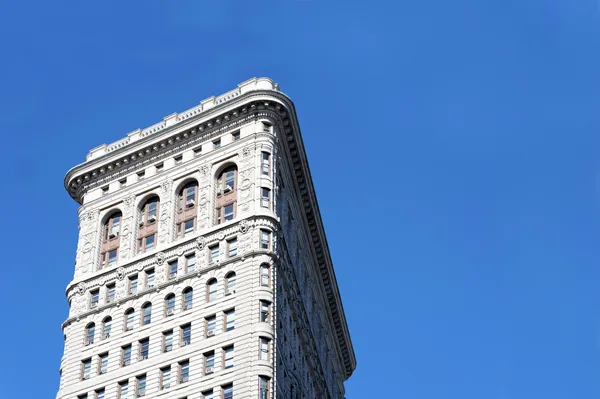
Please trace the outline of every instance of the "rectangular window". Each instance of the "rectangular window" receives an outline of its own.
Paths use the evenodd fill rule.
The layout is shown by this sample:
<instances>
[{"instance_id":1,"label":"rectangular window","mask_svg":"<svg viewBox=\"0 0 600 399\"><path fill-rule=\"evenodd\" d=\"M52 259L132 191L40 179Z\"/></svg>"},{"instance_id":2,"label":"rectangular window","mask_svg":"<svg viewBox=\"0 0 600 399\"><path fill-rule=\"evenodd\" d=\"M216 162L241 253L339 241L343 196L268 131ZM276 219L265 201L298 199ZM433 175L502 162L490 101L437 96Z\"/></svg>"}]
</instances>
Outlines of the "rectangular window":
<instances>
[{"instance_id":1,"label":"rectangular window","mask_svg":"<svg viewBox=\"0 0 600 399\"><path fill-rule=\"evenodd\" d=\"M191 254L191 255L186 256L186 265L187 273L194 273L196 270L196 258L195 254Z\"/></svg>"},{"instance_id":2,"label":"rectangular window","mask_svg":"<svg viewBox=\"0 0 600 399\"><path fill-rule=\"evenodd\" d=\"M224 368L227 369L232 368L234 365L234 349L233 345L228 347L223 348L224 354Z\"/></svg>"},{"instance_id":3,"label":"rectangular window","mask_svg":"<svg viewBox=\"0 0 600 399\"><path fill-rule=\"evenodd\" d=\"M181 155L174 157L175 164L178 165L182 163L182 155Z\"/></svg>"},{"instance_id":4,"label":"rectangular window","mask_svg":"<svg viewBox=\"0 0 600 399\"><path fill-rule=\"evenodd\" d=\"M221 140L219 139L213 141L213 148L216 149L220 148L221 146Z\"/></svg>"},{"instance_id":5,"label":"rectangular window","mask_svg":"<svg viewBox=\"0 0 600 399\"><path fill-rule=\"evenodd\" d=\"M233 309L226 311L225 310L224 315L225 331L231 331L235 329L235 311L236 310Z\"/></svg>"},{"instance_id":6,"label":"rectangular window","mask_svg":"<svg viewBox=\"0 0 600 399\"><path fill-rule=\"evenodd\" d=\"M191 324L187 324L182 326L181 327L181 338L182 346L190 345L191 341Z\"/></svg>"},{"instance_id":7,"label":"rectangular window","mask_svg":"<svg viewBox=\"0 0 600 399\"><path fill-rule=\"evenodd\" d=\"M106 187L102 187L102 195L107 195L109 192L109 186L104 186Z\"/></svg>"},{"instance_id":8,"label":"rectangular window","mask_svg":"<svg viewBox=\"0 0 600 399\"><path fill-rule=\"evenodd\" d=\"M268 287L270 286L270 270L269 266L265 265L261 265L260 270L261 271L260 276L261 286Z\"/></svg>"},{"instance_id":9,"label":"rectangular window","mask_svg":"<svg viewBox=\"0 0 600 399\"><path fill-rule=\"evenodd\" d=\"M216 316L210 316L205 319L206 321L206 328L207 334L206 332L207 337L214 336L216 332Z\"/></svg>"},{"instance_id":10,"label":"rectangular window","mask_svg":"<svg viewBox=\"0 0 600 399\"><path fill-rule=\"evenodd\" d=\"M184 231L183 235L184 237L188 237L192 235L194 232L194 219L192 219L185 222L184 223Z\"/></svg>"},{"instance_id":11,"label":"rectangular window","mask_svg":"<svg viewBox=\"0 0 600 399\"><path fill-rule=\"evenodd\" d=\"M270 232L269 232L265 230L261 230L261 248L264 249L269 249L270 243Z\"/></svg>"},{"instance_id":12,"label":"rectangular window","mask_svg":"<svg viewBox=\"0 0 600 399\"><path fill-rule=\"evenodd\" d=\"M114 283L110 284L107 284L106 298L106 302L109 303L115 302L114 301L115 299L116 287Z\"/></svg>"},{"instance_id":13,"label":"rectangular window","mask_svg":"<svg viewBox=\"0 0 600 399\"><path fill-rule=\"evenodd\" d=\"M241 131L237 131L232 133L232 141L235 141L240 140L241 137L240 132Z\"/></svg>"},{"instance_id":14,"label":"rectangular window","mask_svg":"<svg viewBox=\"0 0 600 399\"><path fill-rule=\"evenodd\" d=\"M228 257L232 257L237 256L237 251L238 245L237 238L233 238L227 242L228 246Z\"/></svg>"},{"instance_id":15,"label":"rectangular window","mask_svg":"<svg viewBox=\"0 0 600 399\"><path fill-rule=\"evenodd\" d=\"M228 384L221 387L223 392L223 399L233 399L233 384Z\"/></svg>"},{"instance_id":16,"label":"rectangular window","mask_svg":"<svg viewBox=\"0 0 600 399\"><path fill-rule=\"evenodd\" d=\"M150 269L146 271L146 284L147 288L153 288L155 285L155 273L154 269Z\"/></svg>"},{"instance_id":17,"label":"rectangular window","mask_svg":"<svg viewBox=\"0 0 600 399\"><path fill-rule=\"evenodd\" d=\"M149 340L147 337L146 339L140 340L139 343L139 359L140 361L148 359L149 353Z\"/></svg>"},{"instance_id":18,"label":"rectangular window","mask_svg":"<svg viewBox=\"0 0 600 399\"><path fill-rule=\"evenodd\" d=\"M270 318L269 316L270 314L270 303L266 301L260 301L260 321L263 322L269 322Z\"/></svg>"},{"instance_id":19,"label":"rectangular window","mask_svg":"<svg viewBox=\"0 0 600 399\"><path fill-rule=\"evenodd\" d=\"M210 254L209 255L209 264L211 264L215 263L218 257L219 253L219 246L217 245L213 245L215 246L209 247Z\"/></svg>"},{"instance_id":20,"label":"rectangular window","mask_svg":"<svg viewBox=\"0 0 600 399\"><path fill-rule=\"evenodd\" d=\"M95 290L90 291L90 308L93 309L97 307L99 302L99 290L97 289Z\"/></svg>"},{"instance_id":21,"label":"rectangular window","mask_svg":"<svg viewBox=\"0 0 600 399\"><path fill-rule=\"evenodd\" d=\"M162 172L164 168L164 164L162 163L160 163L155 166L156 168L156 173L158 173Z\"/></svg>"},{"instance_id":22,"label":"rectangular window","mask_svg":"<svg viewBox=\"0 0 600 399\"><path fill-rule=\"evenodd\" d=\"M136 377L136 385L137 397L141 397L145 396L146 390L146 374Z\"/></svg>"},{"instance_id":23,"label":"rectangular window","mask_svg":"<svg viewBox=\"0 0 600 399\"><path fill-rule=\"evenodd\" d=\"M269 208L270 206L270 189L266 188L261 188L261 206L265 208Z\"/></svg>"},{"instance_id":24,"label":"rectangular window","mask_svg":"<svg viewBox=\"0 0 600 399\"><path fill-rule=\"evenodd\" d=\"M202 147L200 146L198 147L193 150L194 154L194 157L197 157L201 155L202 153Z\"/></svg>"},{"instance_id":25,"label":"rectangular window","mask_svg":"<svg viewBox=\"0 0 600 399\"><path fill-rule=\"evenodd\" d=\"M126 178L119 180L120 189L121 188L123 188L127 186L127 178Z\"/></svg>"},{"instance_id":26,"label":"rectangular window","mask_svg":"<svg viewBox=\"0 0 600 399\"><path fill-rule=\"evenodd\" d=\"M269 390L270 382L269 378L261 376L259 378L259 399L269 399Z\"/></svg>"},{"instance_id":27,"label":"rectangular window","mask_svg":"<svg viewBox=\"0 0 600 399\"><path fill-rule=\"evenodd\" d=\"M205 373L206 375L211 374L214 372L215 358L214 351L212 351L205 354L204 353L205 363Z\"/></svg>"},{"instance_id":28,"label":"rectangular window","mask_svg":"<svg viewBox=\"0 0 600 399\"><path fill-rule=\"evenodd\" d=\"M202 399L216 399L214 395L213 390L210 390L202 392Z\"/></svg>"},{"instance_id":29,"label":"rectangular window","mask_svg":"<svg viewBox=\"0 0 600 399\"><path fill-rule=\"evenodd\" d=\"M134 323L135 313L132 309L126 316L125 331L129 331L133 329L134 327Z\"/></svg>"},{"instance_id":30,"label":"rectangular window","mask_svg":"<svg viewBox=\"0 0 600 399\"><path fill-rule=\"evenodd\" d=\"M108 370L108 353L104 353L99 355L99 363L98 361L99 367L99 374L105 374Z\"/></svg>"},{"instance_id":31,"label":"rectangular window","mask_svg":"<svg viewBox=\"0 0 600 399\"><path fill-rule=\"evenodd\" d=\"M152 235L145 238L144 237L145 243L145 251L147 252L153 249L155 244L155 235Z\"/></svg>"},{"instance_id":32,"label":"rectangular window","mask_svg":"<svg viewBox=\"0 0 600 399\"><path fill-rule=\"evenodd\" d=\"M116 248L115 250L109 251L107 256L108 256L107 264L109 267L115 265L117 261L117 255L118 251Z\"/></svg>"},{"instance_id":33,"label":"rectangular window","mask_svg":"<svg viewBox=\"0 0 600 399\"><path fill-rule=\"evenodd\" d=\"M95 393L95 398L98 399L105 399L105 390L103 387L102 389L96 390Z\"/></svg>"},{"instance_id":34,"label":"rectangular window","mask_svg":"<svg viewBox=\"0 0 600 399\"><path fill-rule=\"evenodd\" d=\"M128 399L127 397L128 391L128 381L121 381L120 383L119 381L118 394L118 399Z\"/></svg>"},{"instance_id":35,"label":"rectangular window","mask_svg":"<svg viewBox=\"0 0 600 399\"><path fill-rule=\"evenodd\" d=\"M131 364L131 352L132 348L131 345L127 345L123 347L122 348L122 366L127 366Z\"/></svg>"},{"instance_id":36,"label":"rectangular window","mask_svg":"<svg viewBox=\"0 0 600 399\"><path fill-rule=\"evenodd\" d=\"M168 352L172 350L173 346L173 332L174 331L170 330L163 333L163 352Z\"/></svg>"},{"instance_id":37,"label":"rectangular window","mask_svg":"<svg viewBox=\"0 0 600 399\"><path fill-rule=\"evenodd\" d=\"M224 208L224 221L228 221L233 220L234 216L234 205L232 204L228 205L227 204Z\"/></svg>"},{"instance_id":38,"label":"rectangular window","mask_svg":"<svg viewBox=\"0 0 600 399\"><path fill-rule=\"evenodd\" d=\"M173 261L168 264L169 266L169 279L174 279L177 277L178 265L177 261Z\"/></svg>"},{"instance_id":39,"label":"rectangular window","mask_svg":"<svg viewBox=\"0 0 600 399\"><path fill-rule=\"evenodd\" d=\"M140 181L144 179L145 177L145 171L141 171L137 173L138 179L138 181Z\"/></svg>"},{"instance_id":40,"label":"rectangular window","mask_svg":"<svg viewBox=\"0 0 600 399\"><path fill-rule=\"evenodd\" d=\"M91 358L89 358L82 361L81 378L82 380L86 380L90 378L91 374L91 362L92 362Z\"/></svg>"},{"instance_id":41,"label":"rectangular window","mask_svg":"<svg viewBox=\"0 0 600 399\"><path fill-rule=\"evenodd\" d=\"M171 368L172 367L168 366L163 368L160 371L160 390L164 390L170 387Z\"/></svg>"},{"instance_id":42,"label":"rectangular window","mask_svg":"<svg viewBox=\"0 0 600 399\"><path fill-rule=\"evenodd\" d=\"M270 154L266 152L262 152L261 165L261 171L263 175L270 175Z\"/></svg>"},{"instance_id":43,"label":"rectangular window","mask_svg":"<svg viewBox=\"0 0 600 399\"><path fill-rule=\"evenodd\" d=\"M269 339L261 337L260 340L260 360L263 360L268 361L269 359L269 343L270 343Z\"/></svg>"},{"instance_id":44,"label":"rectangular window","mask_svg":"<svg viewBox=\"0 0 600 399\"><path fill-rule=\"evenodd\" d=\"M188 381L189 379L189 360L186 360L179 363L179 381L180 383L184 383Z\"/></svg>"},{"instance_id":45,"label":"rectangular window","mask_svg":"<svg viewBox=\"0 0 600 399\"><path fill-rule=\"evenodd\" d=\"M138 287L138 281L137 276L133 276L129 278L129 294L131 294L132 295L137 293Z\"/></svg>"}]
</instances>

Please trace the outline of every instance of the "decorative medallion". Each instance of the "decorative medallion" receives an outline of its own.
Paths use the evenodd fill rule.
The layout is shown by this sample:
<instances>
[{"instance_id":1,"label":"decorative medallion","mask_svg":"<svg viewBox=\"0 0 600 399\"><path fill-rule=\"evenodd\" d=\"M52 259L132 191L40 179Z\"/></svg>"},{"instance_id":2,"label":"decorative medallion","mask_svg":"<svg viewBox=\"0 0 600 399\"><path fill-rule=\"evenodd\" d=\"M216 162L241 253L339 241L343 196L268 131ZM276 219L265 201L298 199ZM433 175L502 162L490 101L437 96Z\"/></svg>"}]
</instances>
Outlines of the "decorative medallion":
<instances>
[{"instance_id":1,"label":"decorative medallion","mask_svg":"<svg viewBox=\"0 0 600 399\"><path fill-rule=\"evenodd\" d=\"M169 181L164 181L161 185L161 190L163 194L167 194L170 192L172 184L172 181L168 180Z\"/></svg>"},{"instance_id":2,"label":"decorative medallion","mask_svg":"<svg viewBox=\"0 0 600 399\"><path fill-rule=\"evenodd\" d=\"M250 146L243 148L242 156L243 155L245 157L249 156L252 152L253 148Z\"/></svg>"},{"instance_id":3,"label":"decorative medallion","mask_svg":"<svg viewBox=\"0 0 600 399\"><path fill-rule=\"evenodd\" d=\"M219 232L217 235L218 240L221 241L225 238L225 236L224 232Z\"/></svg>"},{"instance_id":4,"label":"decorative medallion","mask_svg":"<svg viewBox=\"0 0 600 399\"><path fill-rule=\"evenodd\" d=\"M176 255L178 256L182 256L184 252L183 247L182 248L181 246L176 249Z\"/></svg>"},{"instance_id":5,"label":"decorative medallion","mask_svg":"<svg viewBox=\"0 0 600 399\"><path fill-rule=\"evenodd\" d=\"M249 230L250 226L250 224L248 220L242 220L239 224L239 228L241 233L245 233Z\"/></svg>"},{"instance_id":6,"label":"decorative medallion","mask_svg":"<svg viewBox=\"0 0 600 399\"><path fill-rule=\"evenodd\" d=\"M164 262L166 258L165 254L162 252L160 252L155 255L155 260L157 264L157 265L161 266Z\"/></svg>"},{"instance_id":7,"label":"decorative medallion","mask_svg":"<svg viewBox=\"0 0 600 399\"><path fill-rule=\"evenodd\" d=\"M130 206L134 203L135 197L136 196L132 195L124 198L124 204L129 207Z\"/></svg>"},{"instance_id":8,"label":"decorative medallion","mask_svg":"<svg viewBox=\"0 0 600 399\"><path fill-rule=\"evenodd\" d=\"M103 287L106 282L106 278L105 276L101 276L98 280L98 285Z\"/></svg>"},{"instance_id":9,"label":"decorative medallion","mask_svg":"<svg viewBox=\"0 0 600 399\"><path fill-rule=\"evenodd\" d=\"M199 169L199 173L203 176L205 176L207 174L209 169L207 165L202 165Z\"/></svg>"}]
</instances>

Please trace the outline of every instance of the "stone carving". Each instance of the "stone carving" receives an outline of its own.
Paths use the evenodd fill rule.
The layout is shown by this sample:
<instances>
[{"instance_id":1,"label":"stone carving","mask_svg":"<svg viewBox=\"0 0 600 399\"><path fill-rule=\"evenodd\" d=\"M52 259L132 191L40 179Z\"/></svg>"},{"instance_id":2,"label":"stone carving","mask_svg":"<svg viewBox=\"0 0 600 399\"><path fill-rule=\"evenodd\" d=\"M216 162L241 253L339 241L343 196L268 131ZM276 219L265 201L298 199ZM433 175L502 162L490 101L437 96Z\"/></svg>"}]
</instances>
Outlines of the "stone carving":
<instances>
[{"instance_id":1,"label":"stone carving","mask_svg":"<svg viewBox=\"0 0 600 399\"><path fill-rule=\"evenodd\" d=\"M90 211L85 214L84 221L84 226L85 230L90 230L94 229L95 225L95 223L99 215L99 211Z\"/></svg>"},{"instance_id":2,"label":"stone carving","mask_svg":"<svg viewBox=\"0 0 600 399\"><path fill-rule=\"evenodd\" d=\"M129 196L128 196L123 199L124 204L128 207L131 207L133 205L135 198L135 196L133 195Z\"/></svg>"},{"instance_id":3,"label":"stone carving","mask_svg":"<svg viewBox=\"0 0 600 399\"><path fill-rule=\"evenodd\" d=\"M220 241L222 241L225 237L225 233L221 231L221 233L220 231L217 235L217 239Z\"/></svg>"},{"instance_id":4,"label":"stone carving","mask_svg":"<svg viewBox=\"0 0 600 399\"><path fill-rule=\"evenodd\" d=\"M155 260L157 264L157 265L161 266L164 262L166 258L165 254L162 252L160 252L155 255Z\"/></svg>"},{"instance_id":5,"label":"stone carving","mask_svg":"<svg viewBox=\"0 0 600 399\"><path fill-rule=\"evenodd\" d=\"M184 252L183 247L182 248L181 246L176 249L176 255L178 256L182 256Z\"/></svg>"},{"instance_id":6,"label":"stone carving","mask_svg":"<svg viewBox=\"0 0 600 399\"><path fill-rule=\"evenodd\" d=\"M252 146L248 146L244 148L242 154L243 157L247 157L250 156L253 150Z\"/></svg>"},{"instance_id":7,"label":"stone carving","mask_svg":"<svg viewBox=\"0 0 600 399\"><path fill-rule=\"evenodd\" d=\"M125 269L123 267L119 267L116 271L116 275L118 280L121 281L125 278Z\"/></svg>"},{"instance_id":8,"label":"stone carving","mask_svg":"<svg viewBox=\"0 0 600 399\"><path fill-rule=\"evenodd\" d=\"M80 282L77 286L77 294L82 295L84 295L86 291L86 284L84 282Z\"/></svg>"},{"instance_id":9,"label":"stone carving","mask_svg":"<svg viewBox=\"0 0 600 399\"><path fill-rule=\"evenodd\" d=\"M163 195L167 195L170 194L171 189L173 182L172 180L168 180L161 183L161 192Z\"/></svg>"},{"instance_id":10,"label":"stone carving","mask_svg":"<svg viewBox=\"0 0 600 399\"><path fill-rule=\"evenodd\" d=\"M198 250L202 250L205 248L206 244L206 239L203 237L198 237L196 240L196 245L198 249Z\"/></svg>"},{"instance_id":11,"label":"stone carving","mask_svg":"<svg viewBox=\"0 0 600 399\"><path fill-rule=\"evenodd\" d=\"M203 165L199 167L199 172L202 177L205 177L208 173L209 169L207 165Z\"/></svg>"},{"instance_id":12,"label":"stone carving","mask_svg":"<svg viewBox=\"0 0 600 399\"><path fill-rule=\"evenodd\" d=\"M169 227L169 218L170 202L165 202L167 203L162 204L160 212L159 236L159 243L165 243L167 239Z\"/></svg>"},{"instance_id":13,"label":"stone carving","mask_svg":"<svg viewBox=\"0 0 600 399\"><path fill-rule=\"evenodd\" d=\"M250 224L248 220L242 220L239 224L239 229L241 233L246 233L249 229L250 228Z\"/></svg>"},{"instance_id":14,"label":"stone carving","mask_svg":"<svg viewBox=\"0 0 600 399\"><path fill-rule=\"evenodd\" d=\"M103 287L106 282L106 277L104 276L100 276L102 277L99 277L98 281L98 285Z\"/></svg>"}]
</instances>

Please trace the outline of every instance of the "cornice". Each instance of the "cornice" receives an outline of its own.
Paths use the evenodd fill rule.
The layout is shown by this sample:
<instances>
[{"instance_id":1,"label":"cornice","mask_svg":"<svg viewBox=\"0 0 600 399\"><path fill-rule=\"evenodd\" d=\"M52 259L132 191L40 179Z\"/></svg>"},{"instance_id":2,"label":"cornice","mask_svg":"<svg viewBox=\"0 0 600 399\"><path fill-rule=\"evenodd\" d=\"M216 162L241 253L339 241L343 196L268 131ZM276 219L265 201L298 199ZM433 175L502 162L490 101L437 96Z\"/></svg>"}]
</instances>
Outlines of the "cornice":
<instances>
[{"instance_id":1,"label":"cornice","mask_svg":"<svg viewBox=\"0 0 600 399\"><path fill-rule=\"evenodd\" d=\"M224 100L206 112L200 112L174 125L167 127L152 135L148 135L131 144L118 145L107 154L72 168L65 177L65 186L73 198L81 203L84 187L88 188L107 176L123 173L150 161L154 156L171 150L174 146L187 147L198 141L191 141L199 136L204 140L222 131L227 126L249 117L270 116L277 122L282 141L287 150L293 166L291 171L294 175L299 192L305 220L314 249L331 316L331 320L344 361L345 377L349 378L356 367L356 361L324 229L308 163L294 104L288 96L278 91L257 89Z\"/></svg>"}]
</instances>

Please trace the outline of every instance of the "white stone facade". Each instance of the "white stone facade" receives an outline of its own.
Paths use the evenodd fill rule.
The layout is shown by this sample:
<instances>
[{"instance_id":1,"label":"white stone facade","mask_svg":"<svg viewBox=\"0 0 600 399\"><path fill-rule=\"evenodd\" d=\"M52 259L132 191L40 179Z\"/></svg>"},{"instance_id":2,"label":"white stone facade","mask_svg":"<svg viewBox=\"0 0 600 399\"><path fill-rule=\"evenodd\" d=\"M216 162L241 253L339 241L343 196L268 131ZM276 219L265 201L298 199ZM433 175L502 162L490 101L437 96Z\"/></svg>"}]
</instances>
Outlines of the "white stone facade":
<instances>
[{"instance_id":1,"label":"white stone facade","mask_svg":"<svg viewBox=\"0 0 600 399\"><path fill-rule=\"evenodd\" d=\"M66 289L71 311L63 326L65 341L58 398L131 398L140 397L178 399L224 398L254 398L344 398L344 381L350 377L356 364L304 150L293 104L269 78L255 78L241 84L234 91L202 101L200 105L180 114L172 114L155 126L130 133L126 139L91 150L86 162L69 170L64 183L71 196L80 203L80 230L74 277ZM219 224L216 208L226 193L216 181L221 172L236 169L230 198L235 198L235 216ZM150 198L158 198L154 248L141 253L138 239L144 226L143 208ZM178 195L190 184L197 186L193 201L185 204L194 211L194 230L182 237L175 226L183 206ZM120 211L117 261L103 264L107 235L104 225ZM173 346L167 351L168 331L172 331ZM170 366L169 382L161 377ZM132 345L130 361L126 362L128 345ZM127 394L119 394L126 383Z\"/></svg>"}]
</instances>

